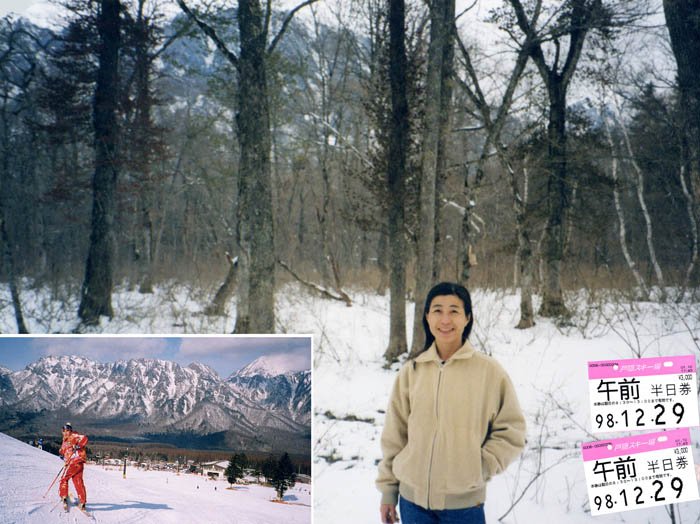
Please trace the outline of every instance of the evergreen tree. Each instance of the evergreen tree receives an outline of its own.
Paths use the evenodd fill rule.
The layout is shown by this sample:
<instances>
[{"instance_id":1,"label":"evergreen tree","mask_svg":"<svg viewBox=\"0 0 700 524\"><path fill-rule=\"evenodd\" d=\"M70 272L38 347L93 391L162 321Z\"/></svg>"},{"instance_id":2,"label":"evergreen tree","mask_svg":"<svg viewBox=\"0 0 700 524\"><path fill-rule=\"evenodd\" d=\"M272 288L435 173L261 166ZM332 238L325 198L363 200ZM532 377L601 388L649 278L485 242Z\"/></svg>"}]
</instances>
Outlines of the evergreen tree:
<instances>
[{"instance_id":1,"label":"evergreen tree","mask_svg":"<svg viewBox=\"0 0 700 524\"><path fill-rule=\"evenodd\" d=\"M229 462L227 469L225 471L225 475L231 487L238 479L243 477L243 470L246 464L246 459L245 455L237 453L233 455Z\"/></svg>"},{"instance_id":2,"label":"evergreen tree","mask_svg":"<svg viewBox=\"0 0 700 524\"><path fill-rule=\"evenodd\" d=\"M261 474L265 477L266 483L271 484L277 468L277 463L272 457L268 457L261 465L260 468Z\"/></svg>"},{"instance_id":3,"label":"evergreen tree","mask_svg":"<svg viewBox=\"0 0 700 524\"><path fill-rule=\"evenodd\" d=\"M296 476L293 465L287 452L286 451L277 463L271 479L269 481L272 486L276 489L279 499L282 500L285 491L290 488L293 487L296 481Z\"/></svg>"}]
</instances>

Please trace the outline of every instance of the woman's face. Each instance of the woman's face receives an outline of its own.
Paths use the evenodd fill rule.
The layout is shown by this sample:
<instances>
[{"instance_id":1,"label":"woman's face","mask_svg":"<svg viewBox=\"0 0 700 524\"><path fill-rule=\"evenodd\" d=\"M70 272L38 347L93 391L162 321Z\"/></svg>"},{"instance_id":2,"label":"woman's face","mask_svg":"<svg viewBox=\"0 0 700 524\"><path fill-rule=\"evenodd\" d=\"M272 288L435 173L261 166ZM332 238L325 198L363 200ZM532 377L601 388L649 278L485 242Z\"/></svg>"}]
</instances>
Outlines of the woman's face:
<instances>
[{"instance_id":1,"label":"woman's face","mask_svg":"<svg viewBox=\"0 0 700 524\"><path fill-rule=\"evenodd\" d=\"M457 345L457 347L462 346L462 334L469 321L469 316L465 313L463 301L457 295L439 295L432 300L426 317L431 333L435 338L436 342L439 347L444 347Z\"/></svg>"}]
</instances>

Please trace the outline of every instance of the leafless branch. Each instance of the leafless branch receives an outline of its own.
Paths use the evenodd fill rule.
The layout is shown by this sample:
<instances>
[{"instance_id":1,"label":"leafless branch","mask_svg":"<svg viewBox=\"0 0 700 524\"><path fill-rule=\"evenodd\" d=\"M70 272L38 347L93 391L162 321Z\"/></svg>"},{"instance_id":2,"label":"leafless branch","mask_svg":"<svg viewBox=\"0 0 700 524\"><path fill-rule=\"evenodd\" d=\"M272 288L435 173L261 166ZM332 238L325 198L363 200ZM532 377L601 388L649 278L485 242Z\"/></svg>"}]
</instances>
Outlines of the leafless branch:
<instances>
[{"instance_id":1,"label":"leafless branch","mask_svg":"<svg viewBox=\"0 0 700 524\"><path fill-rule=\"evenodd\" d=\"M307 0L300 4L290 11L284 21L280 30L271 43L267 51L268 55L272 54L276 46L286 30L289 24L293 18L297 11L308 5L315 3L318 0ZM179 3L181 0L178 0Z\"/></svg>"},{"instance_id":2,"label":"leafless branch","mask_svg":"<svg viewBox=\"0 0 700 524\"><path fill-rule=\"evenodd\" d=\"M198 18L194 12L184 3L184 0L176 0L179 6L200 28L215 44L217 47L232 65L237 68L239 67L239 61L237 56L231 51L228 48L221 38L217 34L215 30L208 24Z\"/></svg>"},{"instance_id":3,"label":"leafless branch","mask_svg":"<svg viewBox=\"0 0 700 524\"><path fill-rule=\"evenodd\" d=\"M278 264L288 272L293 278L306 287L310 289L315 292L319 293L322 297L347 303L346 299L341 296L332 293L326 289L319 285L305 280L301 277L288 266L284 261L278 260Z\"/></svg>"}]
</instances>

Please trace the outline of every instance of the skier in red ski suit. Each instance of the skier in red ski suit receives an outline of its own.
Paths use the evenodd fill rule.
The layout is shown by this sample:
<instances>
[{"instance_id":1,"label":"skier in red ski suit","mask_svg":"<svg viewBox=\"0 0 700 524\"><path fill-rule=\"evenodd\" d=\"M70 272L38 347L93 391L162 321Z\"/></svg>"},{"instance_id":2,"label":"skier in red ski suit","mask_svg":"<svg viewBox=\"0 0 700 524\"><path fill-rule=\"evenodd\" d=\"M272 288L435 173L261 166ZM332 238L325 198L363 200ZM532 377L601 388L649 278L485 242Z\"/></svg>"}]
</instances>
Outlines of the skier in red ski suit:
<instances>
[{"instance_id":1,"label":"skier in red ski suit","mask_svg":"<svg viewBox=\"0 0 700 524\"><path fill-rule=\"evenodd\" d=\"M85 447L88 441L88 437L73 431L70 423L66 423L62 428L63 442L59 452L64 458L66 465L64 474L61 479L59 487L59 496L67 503L68 491L68 481L72 479L79 498L81 510L85 508L86 498L86 494L83 477L84 464L86 460L86 454Z\"/></svg>"}]
</instances>

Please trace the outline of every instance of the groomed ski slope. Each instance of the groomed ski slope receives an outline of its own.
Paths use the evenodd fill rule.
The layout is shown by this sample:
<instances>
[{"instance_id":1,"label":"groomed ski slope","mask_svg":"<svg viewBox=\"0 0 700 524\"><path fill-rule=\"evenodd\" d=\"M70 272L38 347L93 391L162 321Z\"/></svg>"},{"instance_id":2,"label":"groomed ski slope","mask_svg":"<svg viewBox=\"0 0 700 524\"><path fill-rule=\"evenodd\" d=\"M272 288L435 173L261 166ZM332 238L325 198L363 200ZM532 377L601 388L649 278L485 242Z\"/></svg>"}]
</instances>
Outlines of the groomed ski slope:
<instances>
[{"instance_id":1,"label":"groomed ski slope","mask_svg":"<svg viewBox=\"0 0 700 524\"><path fill-rule=\"evenodd\" d=\"M311 504L310 485L298 484L284 495L285 504L271 502L275 496L274 489L257 485L241 485L230 491L225 481L209 481L200 475L178 475L170 472L127 470L127 479L123 479L122 470L105 470L100 466L86 465L84 475L87 494L87 507L97 523L134 523L145 524L196 523L277 524L282 522L292 524L309 524L311 520ZM88 523L92 521L75 507L71 507L68 514L64 513L58 495L58 480L44 500L42 496L62 466L60 458L0 433L0 524L42 523ZM75 498L75 491L70 482L69 489Z\"/></svg>"}]
</instances>

